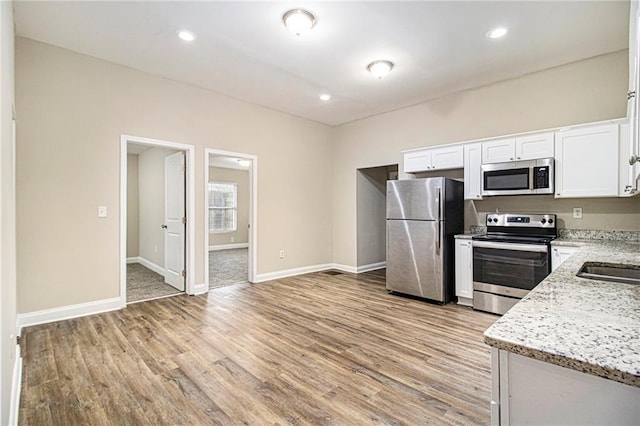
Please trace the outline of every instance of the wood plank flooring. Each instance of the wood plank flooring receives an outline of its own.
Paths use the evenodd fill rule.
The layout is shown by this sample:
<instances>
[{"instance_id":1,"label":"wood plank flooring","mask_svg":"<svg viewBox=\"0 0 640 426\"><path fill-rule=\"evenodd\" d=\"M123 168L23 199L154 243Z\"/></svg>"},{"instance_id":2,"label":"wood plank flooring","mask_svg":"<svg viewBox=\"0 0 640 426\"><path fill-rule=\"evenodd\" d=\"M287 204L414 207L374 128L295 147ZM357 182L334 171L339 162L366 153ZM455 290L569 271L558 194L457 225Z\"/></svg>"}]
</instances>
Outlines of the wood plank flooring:
<instances>
[{"instance_id":1,"label":"wood plank flooring","mask_svg":"<svg viewBox=\"0 0 640 426\"><path fill-rule=\"evenodd\" d=\"M130 305L124 310L27 328L20 341L24 365L19 423L24 425L239 424L316 424L339 425L366 424L489 424L490 372L490 350L482 341L482 333L497 317L452 304L440 306L386 293L383 273L375 272L361 275L316 273L258 284L246 284L216 289L204 296L178 296Z\"/></svg>"}]
</instances>

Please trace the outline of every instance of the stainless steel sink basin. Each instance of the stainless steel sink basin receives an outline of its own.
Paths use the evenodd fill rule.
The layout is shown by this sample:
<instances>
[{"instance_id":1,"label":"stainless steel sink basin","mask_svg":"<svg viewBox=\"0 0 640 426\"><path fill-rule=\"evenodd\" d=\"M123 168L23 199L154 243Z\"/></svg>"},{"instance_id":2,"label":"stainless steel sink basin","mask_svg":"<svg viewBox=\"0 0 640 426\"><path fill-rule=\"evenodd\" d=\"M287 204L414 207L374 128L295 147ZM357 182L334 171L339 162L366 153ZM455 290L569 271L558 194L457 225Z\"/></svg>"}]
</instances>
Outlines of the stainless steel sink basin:
<instances>
[{"instance_id":1,"label":"stainless steel sink basin","mask_svg":"<svg viewBox=\"0 0 640 426\"><path fill-rule=\"evenodd\" d=\"M640 284L640 265L617 264L594 262L585 262L576 275L583 278L615 282L631 284Z\"/></svg>"}]
</instances>

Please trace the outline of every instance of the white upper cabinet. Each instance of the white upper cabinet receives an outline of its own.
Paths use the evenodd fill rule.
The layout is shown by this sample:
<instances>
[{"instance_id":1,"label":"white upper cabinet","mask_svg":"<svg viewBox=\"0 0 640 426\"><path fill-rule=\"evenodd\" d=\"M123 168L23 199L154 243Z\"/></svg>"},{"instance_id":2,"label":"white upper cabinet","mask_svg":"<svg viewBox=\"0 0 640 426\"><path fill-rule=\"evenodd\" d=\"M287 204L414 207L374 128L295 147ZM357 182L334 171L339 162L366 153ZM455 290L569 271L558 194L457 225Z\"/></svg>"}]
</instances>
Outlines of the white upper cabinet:
<instances>
[{"instance_id":1,"label":"white upper cabinet","mask_svg":"<svg viewBox=\"0 0 640 426\"><path fill-rule=\"evenodd\" d=\"M619 173L618 172L619 156L618 124L607 124L556 132L555 149L555 198L604 197L618 196Z\"/></svg>"},{"instance_id":2,"label":"white upper cabinet","mask_svg":"<svg viewBox=\"0 0 640 426\"><path fill-rule=\"evenodd\" d=\"M544 133L533 134L487 141L482 144L482 163L485 164L545 158L553 157L554 153L554 136L553 132L546 132Z\"/></svg>"},{"instance_id":3,"label":"white upper cabinet","mask_svg":"<svg viewBox=\"0 0 640 426\"><path fill-rule=\"evenodd\" d=\"M482 199L481 192L482 175L481 171L482 157L482 143L472 143L464 145L464 200L475 200Z\"/></svg>"},{"instance_id":4,"label":"white upper cabinet","mask_svg":"<svg viewBox=\"0 0 640 426\"><path fill-rule=\"evenodd\" d=\"M411 173L458 168L464 167L463 153L463 149L462 145L452 145L435 148L409 152L404 154L404 173Z\"/></svg>"},{"instance_id":5,"label":"white upper cabinet","mask_svg":"<svg viewBox=\"0 0 640 426\"><path fill-rule=\"evenodd\" d=\"M515 138L505 138L496 140L484 142L482 144L482 164L506 162L515 161Z\"/></svg>"}]
</instances>

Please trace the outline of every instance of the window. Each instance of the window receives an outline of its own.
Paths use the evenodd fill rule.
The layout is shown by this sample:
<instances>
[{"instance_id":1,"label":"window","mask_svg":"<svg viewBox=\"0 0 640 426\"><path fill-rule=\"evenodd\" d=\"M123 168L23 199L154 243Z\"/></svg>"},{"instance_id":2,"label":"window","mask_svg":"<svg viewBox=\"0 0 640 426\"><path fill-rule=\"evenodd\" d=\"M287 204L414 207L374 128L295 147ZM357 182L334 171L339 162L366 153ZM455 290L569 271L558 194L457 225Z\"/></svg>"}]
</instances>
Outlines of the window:
<instances>
[{"instance_id":1,"label":"window","mask_svg":"<svg viewBox=\"0 0 640 426\"><path fill-rule=\"evenodd\" d=\"M210 233L226 233L236 231L237 227L237 183L213 182L209 182L208 186L209 194L209 227Z\"/></svg>"}]
</instances>

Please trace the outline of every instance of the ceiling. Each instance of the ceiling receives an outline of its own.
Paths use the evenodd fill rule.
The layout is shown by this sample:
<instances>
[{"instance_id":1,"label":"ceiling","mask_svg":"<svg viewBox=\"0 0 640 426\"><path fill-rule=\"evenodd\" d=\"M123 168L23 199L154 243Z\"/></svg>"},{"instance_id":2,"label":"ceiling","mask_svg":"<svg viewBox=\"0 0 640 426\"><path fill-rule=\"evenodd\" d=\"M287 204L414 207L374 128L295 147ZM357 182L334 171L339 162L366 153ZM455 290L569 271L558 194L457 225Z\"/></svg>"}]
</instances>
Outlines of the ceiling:
<instances>
[{"instance_id":1,"label":"ceiling","mask_svg":"<svg viewBox=\"0 0 640 426\"><path fill-rule=\"evenodd\" d=\"M448 1L272 2L268 1L198 2L173 2L139 1L134 2L56 1L39 2L20 0L14 2L17 35L54 45L172 79L189 83L238 99L326 124L337 125L416 104L448 94L614 51L627 48L629 2L605 1ZM315 14L317 21L312 31L297 37L284 28L281 17L288 9L303 7ZM366 65L377 59L389 59L396 65L389 75L380 80L367 73ZM495 26L506 26L510 31L503 39L491 40L484 35ZM176 38L176 31L187 28L198 36L194 42L188 43ZM319 101L318 95L325 91L334 97L328 102Z\"/></svg>"}]
</instances>

